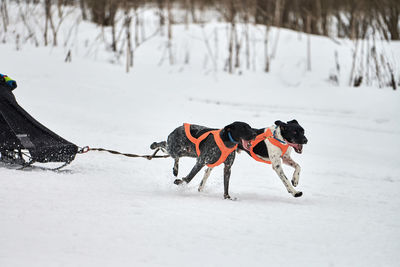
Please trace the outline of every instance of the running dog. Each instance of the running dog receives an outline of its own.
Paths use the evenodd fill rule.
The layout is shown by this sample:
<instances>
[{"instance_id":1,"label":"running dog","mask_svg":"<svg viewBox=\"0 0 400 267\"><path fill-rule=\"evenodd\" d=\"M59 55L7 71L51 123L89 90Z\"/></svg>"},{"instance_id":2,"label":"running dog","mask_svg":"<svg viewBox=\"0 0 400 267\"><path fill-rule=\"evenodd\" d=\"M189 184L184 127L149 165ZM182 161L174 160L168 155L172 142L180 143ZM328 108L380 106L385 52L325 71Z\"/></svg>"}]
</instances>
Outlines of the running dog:
<instances>
[{"instance_id":1,"label":"running dog","mask_svg":"<svg viewBox=\"0 0 400 267\"><path fill-rule=\"evenodd\" d=\"M179 161L180 157L192 157L197 159L196 163L188 175L182 179L177 179L173 182L178 185L184 183L189 183L200 170L206 165L210 168L205 173L208 179L210 172L214 167L224 163L224 199L230 199L229 192L229 183L231 168L235 158L235 153L239 143L243 150L249 151L251 142L256 136L256 132L247 124L243 122L235 122L226 126L222 129L213 129L198 125L185 124L175 129L168 137L167 141L159 142L154 142L149 148L157 150L152 154L155 155L160 149L169 154L175 160L173 170L174 177L178 175Z\"/></svg>"},{"instance_id":2,"label":"running dog","mask_svg":"<svg viewBox=\"0 0 400 267\"><path fill-rule=\"evenodd\" d=\"M290 156L292 148L301 155L303 147L308 141L304 134L304 130L295 119L285 123L278 120L275 125L268 128L255 129L257 136L254 141L251 141L250 149L244 148L239 143L238 150L244 150L257 161L263 162L272 165L272 167L281 179L289 193L296 197L302 196L302 192L294 189L299 183L300 165L293 160ZM292 166L295 170L291 181L291 185L283 171L282 162L287 165ZM207 173L212 170L207 169L206 174L200 184L199 191L202 191L208 178Z\"/></svg>"}]
</instances>

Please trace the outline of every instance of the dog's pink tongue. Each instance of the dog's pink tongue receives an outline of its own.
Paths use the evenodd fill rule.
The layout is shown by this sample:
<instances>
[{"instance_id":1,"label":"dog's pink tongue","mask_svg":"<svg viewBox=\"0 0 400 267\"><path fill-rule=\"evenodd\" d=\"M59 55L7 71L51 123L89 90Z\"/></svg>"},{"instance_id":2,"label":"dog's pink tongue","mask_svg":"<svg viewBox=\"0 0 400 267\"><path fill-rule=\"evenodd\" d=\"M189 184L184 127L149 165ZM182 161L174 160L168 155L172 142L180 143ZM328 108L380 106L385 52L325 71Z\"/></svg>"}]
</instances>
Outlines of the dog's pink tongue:
<instances>
[{"instance_id":1,"label":"dog's pink tongue","mask_svg":"<svg viewBox=\"0 0 400 267\"><path fill-rule=\"evenodd\" d=\"M250 141L244 140L243 139L241 140L242 144L243 148L244 148L249 151L251 145Z\"/></svg>"},{"instance_id":2,"label":"dog's pink tongue","mask_svg":"<svg viewBox=\"0 0 400 267\"><path fill-rule=\"evenodd\" d=\"M299 149L299 145L298 144L288 143L289 145L297 149Z\"/></svg>"},{"instance_id":3,"label":"dog's pink tongue","mask_svg":"<svg viewBox=\"0 0 400 267\"><path fill-rule=\"evenodd\" d=\"M288 142L288 144L294 148L297 152L301 153L302 151L302 149L303 145L301 144L296 144Z\"/></svg>"}]
</instances>

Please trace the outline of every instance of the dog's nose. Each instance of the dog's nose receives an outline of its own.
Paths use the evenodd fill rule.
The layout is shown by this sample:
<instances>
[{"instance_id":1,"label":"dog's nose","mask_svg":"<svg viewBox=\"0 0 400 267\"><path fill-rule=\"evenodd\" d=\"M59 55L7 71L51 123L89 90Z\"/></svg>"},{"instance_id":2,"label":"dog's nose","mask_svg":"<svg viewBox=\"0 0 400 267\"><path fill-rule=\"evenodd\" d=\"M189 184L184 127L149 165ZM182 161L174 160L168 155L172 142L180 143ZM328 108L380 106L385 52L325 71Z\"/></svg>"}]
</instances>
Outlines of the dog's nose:
<instances>
[{"instance_id":1,"label":"dog's nose","mask_svg":"<svg viewBox=\"0 0 400 267\"><path fill-rule=\"evenodd\" d=\"M304 137L303 142L305 144L307 144L308 140L306 137Z\"/></svg>"}]
</instances>

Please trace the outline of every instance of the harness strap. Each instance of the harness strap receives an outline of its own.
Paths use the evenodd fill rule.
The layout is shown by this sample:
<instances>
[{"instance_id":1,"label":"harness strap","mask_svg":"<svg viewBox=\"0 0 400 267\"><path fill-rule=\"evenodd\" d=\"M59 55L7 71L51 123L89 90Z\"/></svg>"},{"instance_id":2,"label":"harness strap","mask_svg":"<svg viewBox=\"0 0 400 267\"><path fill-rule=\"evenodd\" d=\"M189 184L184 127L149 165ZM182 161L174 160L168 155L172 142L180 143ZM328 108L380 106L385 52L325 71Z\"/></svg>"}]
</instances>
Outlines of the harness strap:
<instances>
[{"instance_id":1,"label":"harness strap","mask_svg":"<svg viewBox=\"0 0 400 267\"><path fill-rule=\"evenodd\" d=\"M226 147L222 140L220 136L221 129L219 130L214 130L206 132L203 134L198 138L193 137L190 132L190 124L186 123L184 123L184 127L185 133L187 137L191 142L195 144L196 150L197 155L200 156L201 153L200 148L200 143L211 134L213 135L215 143L216 143L221 153L220 157L216 162L211 164L207 164L208 167L215 167L223 163L229 155L230 154L237 148L237 143L234 147L230 148Z\"/></svg>"},{"instance_id":2,"label":"harness strap","mask_svg":"<svg viewBox=\"0 0 400 267\"><path fill-rule=\"evenodd\" d=\"M197 139L192 136L190 132L190 124L186 123L184 123L184 128L186 136L191 142L195 144L197 143Z\"/></svg>"},{"instance_id":3,"label":"harness strap","mask_svg":"<svg viewBox=\"0 0 400 267\"><path fill-rule=\"evenodd\" d=\"M260 158L253 150L256 145L262 141L266 139L272 144L280 148L282 152L281 156L282 156L286 153L289 146L289 145L276 138L269 128L265 132L259 135L253 140L251 142L250 155L257 161L269 164L271 164L271 161Z\"/></svg>"}]
</instances>

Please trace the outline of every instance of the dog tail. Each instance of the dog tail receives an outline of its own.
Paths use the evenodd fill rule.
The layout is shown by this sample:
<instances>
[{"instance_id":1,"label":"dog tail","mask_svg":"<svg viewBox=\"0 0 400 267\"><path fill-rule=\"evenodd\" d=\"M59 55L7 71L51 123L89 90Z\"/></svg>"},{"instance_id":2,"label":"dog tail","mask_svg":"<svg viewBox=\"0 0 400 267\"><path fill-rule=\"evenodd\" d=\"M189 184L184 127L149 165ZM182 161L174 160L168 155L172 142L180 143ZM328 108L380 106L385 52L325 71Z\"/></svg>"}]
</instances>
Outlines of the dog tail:
<instances>
[{"instance_id":1,"label":"dog tail","mask_svg":"<svg viewBox=\"0 0 400 267\"><path fill-rule=\"evenodd\" d=\"M153 142L150 146L151 149L153 150L159 148L164 149L162 150L166 150L166 141L161 141L163 142Z\"/></svg>"}]
</instances>

